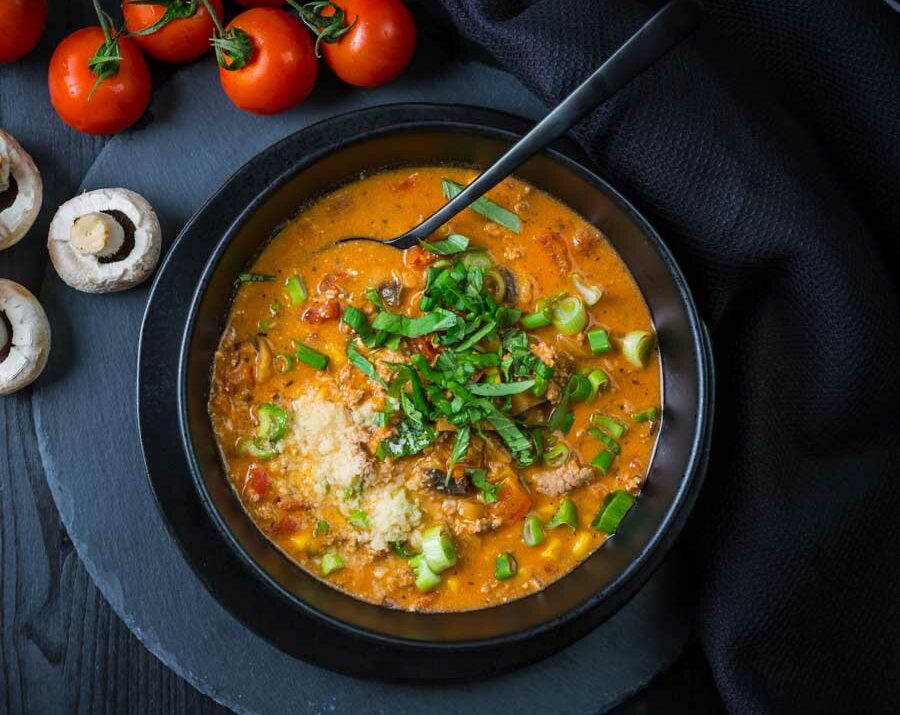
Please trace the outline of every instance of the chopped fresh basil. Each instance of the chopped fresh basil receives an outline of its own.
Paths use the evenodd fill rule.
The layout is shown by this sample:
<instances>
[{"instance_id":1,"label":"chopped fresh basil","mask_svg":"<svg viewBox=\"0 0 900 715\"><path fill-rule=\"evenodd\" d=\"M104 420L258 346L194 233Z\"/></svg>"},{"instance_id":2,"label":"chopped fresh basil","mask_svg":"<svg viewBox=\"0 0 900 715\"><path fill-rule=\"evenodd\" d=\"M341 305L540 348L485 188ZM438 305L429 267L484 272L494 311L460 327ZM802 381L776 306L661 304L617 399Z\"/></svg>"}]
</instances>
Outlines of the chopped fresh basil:
<instances>
[{"instance_id":1,"label":"chopped fresh basil","mask_svg":"<svg viewBox=\"0 0 900 715\"><path fill-rule=\"evenodd\" d=\"M464 252L468 247L470 242L468 238L459 234L451 234L446 239L438 241L432 242L421 241L420 244L423 248L436 255L442 256L446 256Z\"/></svg>"},{"instance_id":2,"label":"chopped fresh basil","mask_svg":"<svg viewBox=\"0 0 900 715\"><path fill-rule=\"evenodd\" d=\"M470 204L469 208L491 221L504 227L515 233L521 233L521 222L516 214L482 196ZM465 186L446 178L442 178L442 188L444 197L448 200L452 199L464 190Z\"/></svg>"}]
</instances>

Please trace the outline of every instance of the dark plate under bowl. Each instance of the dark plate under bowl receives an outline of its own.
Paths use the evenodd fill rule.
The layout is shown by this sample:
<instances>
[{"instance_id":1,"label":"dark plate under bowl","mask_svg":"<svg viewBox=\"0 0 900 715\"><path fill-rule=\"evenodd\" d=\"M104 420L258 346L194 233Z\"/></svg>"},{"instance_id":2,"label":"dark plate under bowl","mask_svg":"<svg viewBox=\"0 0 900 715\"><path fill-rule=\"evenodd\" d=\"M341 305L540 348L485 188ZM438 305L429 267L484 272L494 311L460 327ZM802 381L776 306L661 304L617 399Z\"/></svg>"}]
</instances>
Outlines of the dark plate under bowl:
<instances>
[{"instance_id":1,"label":"dark plate under bowl","mask_svg":"<svg viewBox=\"0 0 900 715\"><path fill-rule=\"evenodd\" d=\"M631 271L648 304L658 335L663 370L664 416L654 459L641 498L614 538L567 575L536 594L502 605L468 613L421 614L392 610L361 601L332 588L298 568L255 527L231 489L218 454L207 409L212 361L230 306L236 276L246 268L273 234L305 203L361 174L387 167L439 163L483 166L489 163L517 138L515 133L477 123L493 113L469 108L404 105L382 108L379 125L366 128L354 140L288 161L291 137L261 153L240 171L254 168L273 177L262 191L231 180L223 188L232 204L246 207L222 238L200 278L184 332L179 369L179 410L183 443L202 504L243 563L283 610L316 624L317 639L332 633L338 642L367 644L374 659L380 652L398 660L390 674L399 678L467 677L510 668L552 653L577 639L617 610L644 583L673 543L693 503L705 468L712 414L712 364L707 337L679 267L655 231L628 202L597 175L559 150L550 150L526 163L516 175L564 202L604 232ZM296 655L344 670L341 656L321 658L322 642L294 649Z\"/></svg>"}]
</instances>

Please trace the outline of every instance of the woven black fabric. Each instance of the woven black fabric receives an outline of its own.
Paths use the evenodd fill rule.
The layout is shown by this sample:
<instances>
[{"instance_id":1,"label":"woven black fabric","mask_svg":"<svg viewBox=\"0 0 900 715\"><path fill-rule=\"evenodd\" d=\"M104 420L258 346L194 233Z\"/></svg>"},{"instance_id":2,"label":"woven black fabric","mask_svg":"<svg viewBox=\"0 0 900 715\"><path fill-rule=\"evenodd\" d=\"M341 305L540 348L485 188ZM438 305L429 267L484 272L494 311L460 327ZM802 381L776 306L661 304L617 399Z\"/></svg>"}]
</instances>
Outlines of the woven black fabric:
<instances>
[{"instance_id":1,"label":"woven black fabric","mask_svg":"<svg viewBox=\"0 0 900 715\"><path fill-rule=\"evenodd\" d=\"M707 20L702 30L586 121L574 134L604 174L654 220L685 269L712 333L718 371L718 400L712 465L687 535L701 589L699 616L701 637L723 699L733 712L900 712L900 320L900 291L889 261L897 258L900 233L900 15L880 0L706 0ZM550 104L557 102L649 16L648 6L634 0L441 0L461 34L484 49Z\"/></svg>"}]
</instances>

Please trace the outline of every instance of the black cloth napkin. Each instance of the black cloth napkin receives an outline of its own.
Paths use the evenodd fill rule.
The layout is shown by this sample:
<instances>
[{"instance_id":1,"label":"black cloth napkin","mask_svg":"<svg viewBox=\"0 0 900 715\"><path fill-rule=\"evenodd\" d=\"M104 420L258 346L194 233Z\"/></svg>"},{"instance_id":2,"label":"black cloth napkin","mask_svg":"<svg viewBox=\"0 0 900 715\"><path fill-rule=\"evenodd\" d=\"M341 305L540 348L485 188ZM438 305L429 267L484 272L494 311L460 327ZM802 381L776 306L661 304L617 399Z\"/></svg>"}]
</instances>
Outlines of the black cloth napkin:
<instances>
[{"instance_id":1,"label":"black cloth napkin","mask_svg":"<svg viewBox=\"0 0 900 715\"><path fill-rule=\"evenodd\" d=\"M706 0L707 19L701 31L585 121L573 134L606 177L651 216L684 268L713 336L718 375L713 460L687 536L700 590L699 631L720 692L732 712L900 712L900 292L895 261L900 254L900 14L882 0ZM650 16L649 6L635 0L440 0L462 37L479 45L548 103L555 104Z\"/></svg>"}]
</instances>

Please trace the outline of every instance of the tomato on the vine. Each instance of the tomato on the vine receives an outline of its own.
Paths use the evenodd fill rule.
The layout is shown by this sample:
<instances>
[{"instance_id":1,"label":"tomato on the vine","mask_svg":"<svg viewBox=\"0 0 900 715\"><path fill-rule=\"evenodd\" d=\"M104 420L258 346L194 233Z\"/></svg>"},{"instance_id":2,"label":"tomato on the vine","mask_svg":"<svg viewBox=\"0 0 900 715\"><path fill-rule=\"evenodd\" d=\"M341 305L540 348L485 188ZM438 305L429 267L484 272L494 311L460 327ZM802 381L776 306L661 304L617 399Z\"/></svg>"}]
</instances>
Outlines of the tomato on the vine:
<instances>
[{"instance_id":1,"label":"tomato on the vine","mask_svg":"<svg viewBox=\"0 0 900 715\"><path fill-rule=\"evenodd\" d=\"M227 27L225 40L215 40L220 58L219 74L223 88L230 100L242 110L259 114L273 114L285 111L301 103L311 93L317 74L317 64L312 41L300 21L285 11L269 8L254 8L239 14Z\"/></svg>"},{"instance_id":2,"label":"tomato on the vine","mask_svg":"<svg viewBox=\"0 0 900 715\"><path fill-rule=\"evenodd\" d=\"M132 0L124 0L122 8L126 30L143 51L157 59L168 62L191 62L209 49L209 42L215 31L216 26L204 2L197 0L158 0L158 4L146 4ZM209 0L210 6L220 19L224 11L222 0Z\"/></svg>"},{"instance_id":3,"label":"tomato on the vine","mask_svg":"<svg viewBox=\"0 0 900 715\"><path fill-rule=\"evenodd\" d=\"M151 78L145 59L135 43L128 38L111 36L108 27L87 27L72 33L61 42L52 55L49 66L48 79L51 103L62 120L78 131L99 135L108 134L123 130L138 120L149 104L151 93Z\"/></svg>"},{"instance_id":4,"label":"tomato on the vine","mask_svg":"<svg viewBox=\"0 0 900 715\"><path fill-rule=\"evenodd\" d=\"M306 4L300 15L320 39L317 48L338 77L349 84L365 87L374 87L394 79L404 71L412 59L415 49L417 36L415 22L410 12L401 0L338 0L334 3L321 0Z\"/></svg>"},{"instance_id":5,"label":"tomato on the vine","mask_svg":"<svg viewBox=\"0 0 900 715\"><path fill-rule=\"evenodd\" d=\"M0 64L11 62L20 58L33 49L41 38L45 28L48 10L47 0L0 0Z\"/></svg>"},{"instance_id":6,"label":"tomato on the vine","mask_svg":"<svg viewBox=\"0 0 900 715\"><path fill-rule=\"evenodd\" d=\"M234 0L239 5L250 8L257 7L282 7L287 4L285 0Z\"/></svg>"}]
</instances>

